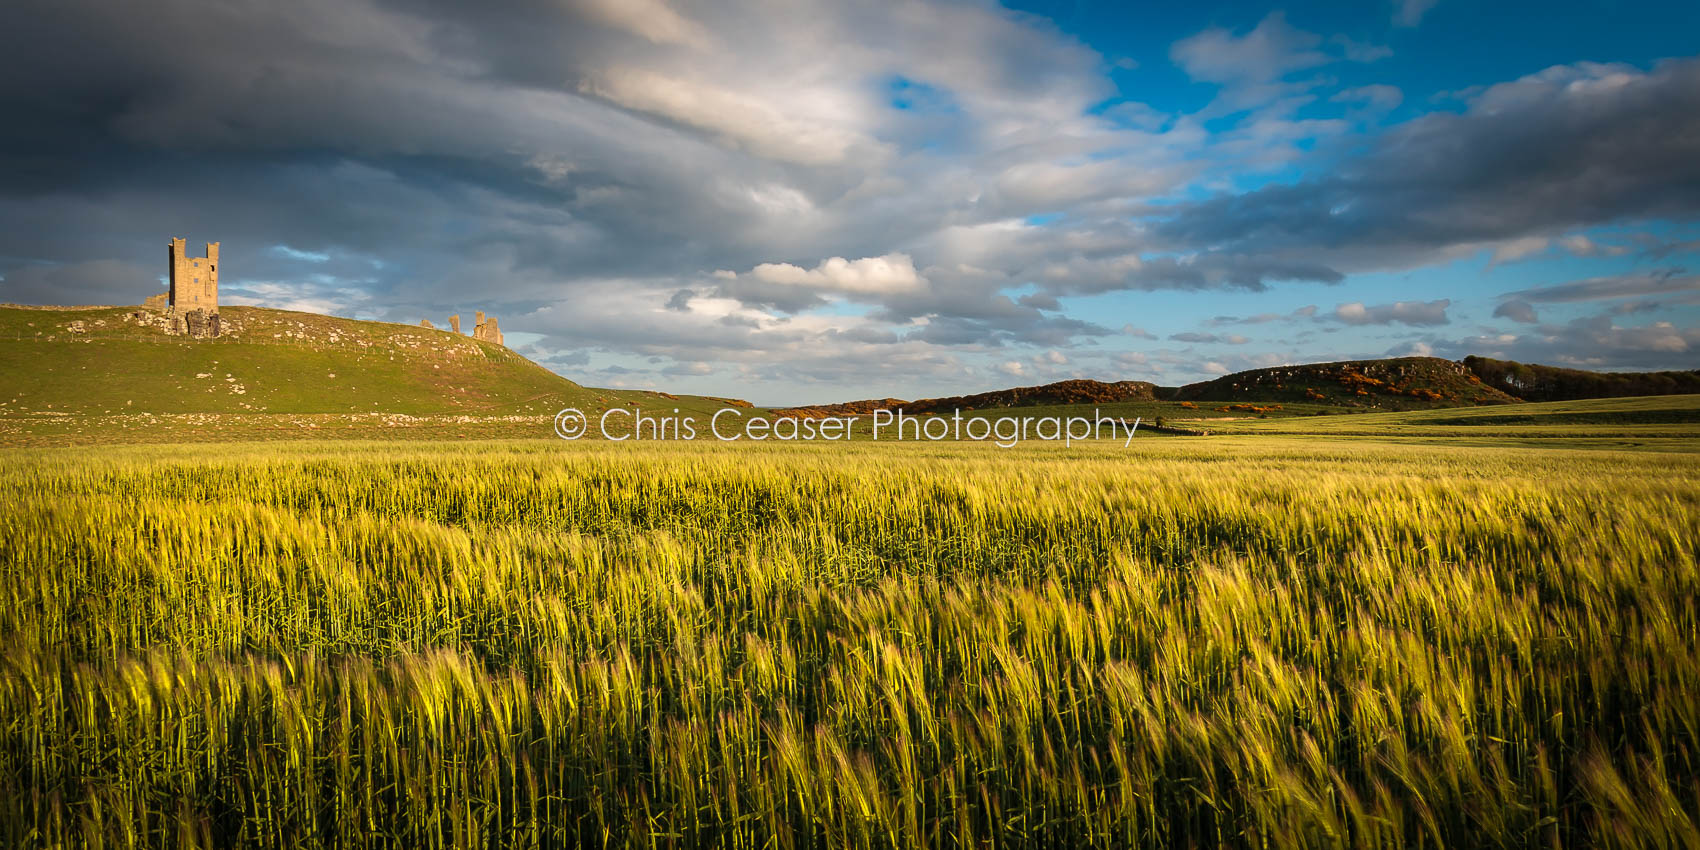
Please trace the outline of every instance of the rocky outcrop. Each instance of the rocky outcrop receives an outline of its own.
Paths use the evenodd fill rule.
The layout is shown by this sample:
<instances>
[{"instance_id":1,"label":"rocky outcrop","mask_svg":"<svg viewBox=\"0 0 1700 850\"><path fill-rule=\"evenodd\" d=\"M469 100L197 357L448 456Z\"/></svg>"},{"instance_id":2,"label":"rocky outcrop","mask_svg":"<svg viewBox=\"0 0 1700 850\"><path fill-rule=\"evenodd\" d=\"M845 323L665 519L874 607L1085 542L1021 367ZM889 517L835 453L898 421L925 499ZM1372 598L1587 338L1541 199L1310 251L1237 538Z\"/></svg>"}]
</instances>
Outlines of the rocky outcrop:
<instances>
[{"instance_id":1,"label":"rocky outcrop","mask_svg":"<svg viewBox=\"0 0 1700 850\"><path fill-rule=\"evenodd\" d=\"M219 313L202 309L184 310L169 308L158 310L145 307L128 313L125 318L144 327L153 327L169 335L184 336L195 338L214 338L220 336L223 327Z\"/></svg>"}]
</instances>

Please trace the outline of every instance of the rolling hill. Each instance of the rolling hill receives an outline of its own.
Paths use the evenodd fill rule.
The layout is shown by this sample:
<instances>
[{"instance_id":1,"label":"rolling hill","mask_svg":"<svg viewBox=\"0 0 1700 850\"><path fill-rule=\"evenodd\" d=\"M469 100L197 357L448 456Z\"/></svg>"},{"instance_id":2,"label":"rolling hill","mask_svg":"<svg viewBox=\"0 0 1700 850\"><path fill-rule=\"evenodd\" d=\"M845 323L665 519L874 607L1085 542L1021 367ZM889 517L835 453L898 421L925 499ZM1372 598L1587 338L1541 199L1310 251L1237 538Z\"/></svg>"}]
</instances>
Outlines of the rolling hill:
<instances>
[{"instance_id":1,"label":"rolling hill","mask_svg":"<svg viewBox=\"0 0 1700 850\"><path fill-rule=\"evenodd\" d=\"M1557 401L1599 398L1700 393L1700 370L1628 373L1624 372L1597 372L1468 356L1462 363L1485 383L1528 401Z\"/></svg>"},{"instance_id":2,"label":"rolling hill","mask_svg":"<svg viewBox=\"0 0 1700 850\"><path fill-rule=\"evenodd\" d=\"M918 414L994 409L1159 402L1139 408L1145 413L1203 417L1213 413L1267 415L1364 410L1404 410L1518 403L1520 399L1486 385L1460 363L1437 358L1414 357L1383 360L1347 361L1252 370L1175 388L1139 381L1103 382L1079 379L1031 387L1017 387L970 395L908 401L892 398L784 408L777 413L805 417L865 415L881 409L899 409Z\"/></svg>"},{"instance_id":3,"label":"rolling hill","mask_svg":"<svg viewBox=\"0 0 1700 850\"><path fill-rule=\"evenodd\" d=\"M135 307L42 308L0 307L0 413L115 415L126 414L388 414L412 416L476 416L551 415L566 405L593 411L632 404L714 410L733 401L639 391L590 389L565 379L505 347L442 330L253 307L221 308L224 335L212 340L170 335L152 324L134 319Z\"/></svg>"},{"instance_id":4,"label":"rolling hill","mask_svg":"<svg viewBox=\"0 0 1700 850\"><path fill-rule=\"evenodd\" d=\"M788 408L775 411L779 415L809 417L864 415L880 409L894 410L899 409L918 414L965 411L993 408L1111 403L1154 400L1156 385L1147 382L1125 381L1110 383L1081 379L1073 379L1040 386L1003 389L973 395L923 399L912 401L891 398Z\"/></svg>"},{"instance_id":5,"label":"rolling hill","mask_svg":"<svg viewBox=\"0 0 1700 850\"><path fill-rule=\"evenodd\" d=\"M1433 357L1410 357L1379 360L1346 361L1267 368L1235 373L1214 380L1187 385L1172 392L1176 401L1243 403L1282 403L1305 402L1359 409L1405 410L1517 403L1523 400L1487 385L1461 363Z\"/></svg>"}]
</instances>

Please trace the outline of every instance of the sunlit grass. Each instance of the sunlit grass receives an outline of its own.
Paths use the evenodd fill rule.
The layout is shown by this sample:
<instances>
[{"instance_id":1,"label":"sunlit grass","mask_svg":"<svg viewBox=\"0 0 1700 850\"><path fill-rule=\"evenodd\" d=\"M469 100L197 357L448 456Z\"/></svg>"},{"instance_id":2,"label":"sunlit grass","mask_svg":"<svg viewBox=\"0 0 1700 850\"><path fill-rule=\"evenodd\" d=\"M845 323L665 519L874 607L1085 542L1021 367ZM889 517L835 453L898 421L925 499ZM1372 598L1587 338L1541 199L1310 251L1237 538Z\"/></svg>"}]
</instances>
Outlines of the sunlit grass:
<instances>
[{"instance_id":1,"label":"sunlit grass","mask_svg":"<svg viewBox=\"0 0 1700 850\"><path fill-rule=\"evenodd\" d=\"M0 844L7 846L1246 846L1692 846L1699 841L1700 661L1696 661L1700 462L1687 454L1437 447L1239 438L1004 450L972 445L323 444L9 452L0 471Z\"/></svg>"}]
</instances>

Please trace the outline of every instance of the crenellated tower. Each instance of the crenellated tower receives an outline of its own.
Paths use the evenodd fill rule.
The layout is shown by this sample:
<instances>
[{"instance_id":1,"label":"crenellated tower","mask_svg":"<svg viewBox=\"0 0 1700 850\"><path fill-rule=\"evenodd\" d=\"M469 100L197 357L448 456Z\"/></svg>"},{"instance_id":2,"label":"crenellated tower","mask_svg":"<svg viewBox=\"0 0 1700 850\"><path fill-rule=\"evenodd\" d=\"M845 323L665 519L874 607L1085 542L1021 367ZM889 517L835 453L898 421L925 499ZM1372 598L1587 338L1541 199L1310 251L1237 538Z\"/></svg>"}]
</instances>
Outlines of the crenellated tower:
<instances>
[{"instance_id":1,"label":"crenellated tower","mask_svg":"<svg viewBox=\"0 0 1700 850\"><path fill-rule=\"evenodd\" d=\"M218 312L219 242L207 243L205 257L188 257L186 249L186 239L171 238L168 251L169 267L169 288L167 294L167 305L176 332L195 337L217 337L220 333L220 321Z\"/></svg>"},{"instance_id":2,"label":"crenellated tower","mask_svg":"<svg viewBox=\"0 0 1700 850\"><path fill-rule=\"evenodd\" d=\"M218 312L218 277L219 243L206 243L206 257L187 257L185 238L171 238L169 250L169 305L180 312L202 309L210 315Z\"/></svg>"}]
</instances>

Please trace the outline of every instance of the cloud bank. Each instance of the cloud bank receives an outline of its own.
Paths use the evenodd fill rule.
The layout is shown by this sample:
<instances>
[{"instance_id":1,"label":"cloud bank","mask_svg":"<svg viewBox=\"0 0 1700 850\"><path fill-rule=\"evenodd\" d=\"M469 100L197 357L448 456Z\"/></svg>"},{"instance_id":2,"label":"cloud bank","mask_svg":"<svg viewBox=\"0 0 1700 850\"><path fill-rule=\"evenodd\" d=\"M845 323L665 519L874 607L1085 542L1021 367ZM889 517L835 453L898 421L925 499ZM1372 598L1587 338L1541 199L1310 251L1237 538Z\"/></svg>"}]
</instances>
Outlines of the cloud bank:
<instances>
[{"instance_id":1,"label":"cloud bank","mask_svg":"<svg viewBox=\"0 0 1700 850\"><path fill-rule=\"evenodd\" d=\"M1372 79L1397 54L1372 38L1309 29L1278 13L1236 25L1205 26L1140 62L1113 60L1050 21L979 2L802 3L575 0L550 4L319 0L273 5L184 0L118 5L90 0L23 0L0 43L9 73L0 76L0 300L133 303L157 288L161 243L171 234L223 242L231 297L407 322L473 308L498 313L516 346L576 379L685 387L789 401L878 393L936 394L977 389L1017 363L1028 377L1189 377L1239 362L1377 351L1388 343L1364 334L1455 325L1460 309L1543 330L1533 307L1639 297L1637 326L1583 317L1543 334L1587 361L1626 367L1687 354L1692 318L1668 312L1694 289L1688 273L1602 272L1466 309L1463 288L1404 296L1350 291L1358 276L1428 270L1484 253L1498 264L1531 264L1552 256L1630 261L1633 238L1594 233L1597 227L1675 226L1653 250L1679 253L1700 205L1700 61L1560 65L1441 98ZM1323 301L1319 288L1336 288L1316 321L1288 305L1249 306L1242 324L1295 335L1251 337L1187 329L1248 299L1292 290L1299 303ZM1207 95L1196 108L1155 108L1127 79L1166 63ZM1176 304L1175 293L1192 293L1197 315L1154 319L1142 303ZM1389 13L1399 26L1416 27L1435 3L1405 0ZM1442 352L1496 337L1418 341ZM1319 349L1325 333L1359 334Z\"/></svg>"}]
</instances>

